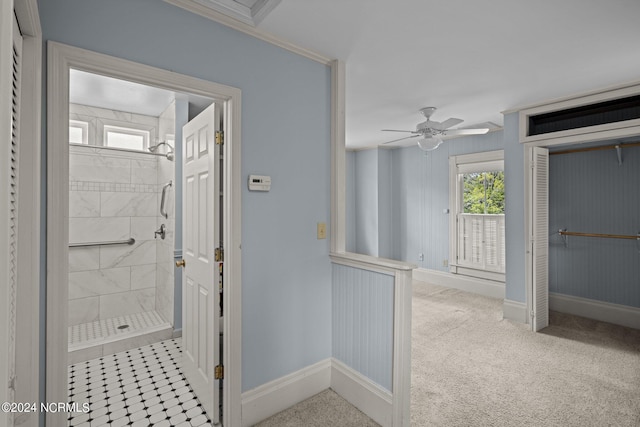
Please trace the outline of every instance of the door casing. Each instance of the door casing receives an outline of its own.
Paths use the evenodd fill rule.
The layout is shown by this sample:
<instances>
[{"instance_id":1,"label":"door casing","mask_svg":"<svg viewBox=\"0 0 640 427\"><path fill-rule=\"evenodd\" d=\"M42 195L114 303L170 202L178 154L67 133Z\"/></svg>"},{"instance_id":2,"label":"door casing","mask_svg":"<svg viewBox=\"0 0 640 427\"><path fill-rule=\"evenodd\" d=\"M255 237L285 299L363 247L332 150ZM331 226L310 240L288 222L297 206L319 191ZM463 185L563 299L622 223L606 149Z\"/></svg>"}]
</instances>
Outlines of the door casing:
<instances>
[{"instance_id":1,"label":"door casing","mask_svg":"<svg viewBox=\"0 0 640 427\"><path fill-rule=\"evenodd\" d=\"M50 41L48 42L47 155L47 293L46 402L65 402L68 395L67 385L68 251L68 194L69 170L68 151L69 89L69 72L71 68L158 87L173 91L190 93L214 99L223 103L223 121L225 130L224 159L224 199L223 214L227 220L222 231L226 245L224 279L226 286L224 300L227 314L224 324L223 358L226 362L223 395L223 412L226 426L241 426L241 239L241 91L236 88L207 81L118 58ZM65 413L47 413L47 426L66 426Z\"/></svg>"}]
</instances>

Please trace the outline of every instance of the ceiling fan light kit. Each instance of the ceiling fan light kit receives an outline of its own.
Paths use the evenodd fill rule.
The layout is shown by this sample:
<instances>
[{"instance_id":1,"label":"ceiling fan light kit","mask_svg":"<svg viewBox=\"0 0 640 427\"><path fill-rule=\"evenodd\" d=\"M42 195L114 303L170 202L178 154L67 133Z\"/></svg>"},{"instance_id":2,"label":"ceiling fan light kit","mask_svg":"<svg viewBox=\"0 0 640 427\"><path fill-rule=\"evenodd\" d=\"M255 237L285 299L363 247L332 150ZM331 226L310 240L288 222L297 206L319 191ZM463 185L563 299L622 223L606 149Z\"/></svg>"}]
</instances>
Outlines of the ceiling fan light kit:
<instances>
[{"instance_id":1,"label":"ceiling fan light kit","mask_svg":"<svg viewBox=\"0 0 640 427\"><path fill-rule=\"evenodd\" d=\"M436 111L436 107L424 107L418 111L426 118L426 121L418 124L415 131L384 129L381 131L400 132L410 133L414 135L386 142L382 145L412 138L421 138L417 140L419 148L425 151L431 151L436 149L441 145L443 141L442 137L447 136L459 136L484 134L488 132L489 128L461 129L448 129L451 127L462 123L463 119L454 118L450 118L442 122L433 121L429 118Z\"/></svg>"},{"instance_id":2,"label":"ceiling fan light kit","mask_svg":"<svg viewBox=\"0 0 640 427\"><path fill-rule=\"evenodd\" d=\"M423 139L419 139L417 142L420 149L424 151L431 151L436 149L441 145L443 141L441 138L435 137L428 137Z\"/></svg>"}]
</instances>

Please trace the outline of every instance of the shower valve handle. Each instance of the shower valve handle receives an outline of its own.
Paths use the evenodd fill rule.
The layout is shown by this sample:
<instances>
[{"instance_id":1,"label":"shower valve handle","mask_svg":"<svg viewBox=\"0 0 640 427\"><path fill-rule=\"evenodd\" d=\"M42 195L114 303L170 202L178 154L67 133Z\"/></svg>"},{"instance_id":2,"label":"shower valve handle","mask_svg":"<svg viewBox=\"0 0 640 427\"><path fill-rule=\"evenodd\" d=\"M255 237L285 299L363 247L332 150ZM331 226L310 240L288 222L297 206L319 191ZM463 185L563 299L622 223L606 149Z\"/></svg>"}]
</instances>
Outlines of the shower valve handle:
<instances>
[{"instance_id":1,"label":"shower valve handle","mask_svg":"<svg viewBox=\"0 0 640 427\"><path fill-rule=\"evenodd\" d=\"M184 259L179 260L181 261L176 261L175 265L179 268L180 267L185 267L186 265L186 263Z\"/></svg>"}]
</instances>

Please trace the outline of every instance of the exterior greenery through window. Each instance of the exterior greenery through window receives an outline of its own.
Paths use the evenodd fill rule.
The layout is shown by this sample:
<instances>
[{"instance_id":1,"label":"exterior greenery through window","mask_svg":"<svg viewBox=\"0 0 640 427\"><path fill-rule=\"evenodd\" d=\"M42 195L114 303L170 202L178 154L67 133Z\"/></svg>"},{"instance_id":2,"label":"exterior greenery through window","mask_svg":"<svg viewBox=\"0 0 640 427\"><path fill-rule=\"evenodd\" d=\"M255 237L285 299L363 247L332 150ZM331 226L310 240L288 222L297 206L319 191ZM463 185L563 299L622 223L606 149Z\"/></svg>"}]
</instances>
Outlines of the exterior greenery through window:
<instances>
[{"instance_id":1,"label":"exterior greenery through window","mask_svg":"<svg viewBox=\"0 0 640 427\"><path fill-rule=\"evenodd\" d=\"M463 175L463 183L464 187L463 196L463 213L478 214L505 214L505 198L504 171L496 171L494 172L480 172L468 173Z\"/></svg>"},{"instance_id":2,"label":"exterior greenery through window","mask_svg":"<svg viewBox=\"0 0 640 427\"><path fill-rule=\"evenodd\" d=\"M505 188L504 155L502 150L493 151L465 154L450 157L450 189L451 211L456 214L451 216L450 227L450 272L504 283L505 263Z\"/></svg>"}]
</instances>

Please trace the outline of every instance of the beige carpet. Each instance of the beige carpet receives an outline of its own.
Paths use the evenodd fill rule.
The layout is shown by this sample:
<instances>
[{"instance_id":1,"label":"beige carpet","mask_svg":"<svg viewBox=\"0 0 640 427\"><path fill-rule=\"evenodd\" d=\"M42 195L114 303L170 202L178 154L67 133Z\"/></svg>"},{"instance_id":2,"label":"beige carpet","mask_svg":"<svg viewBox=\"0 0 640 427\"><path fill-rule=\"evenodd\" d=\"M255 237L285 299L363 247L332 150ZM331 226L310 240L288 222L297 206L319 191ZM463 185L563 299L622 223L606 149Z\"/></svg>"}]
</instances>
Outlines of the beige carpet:
<instances>
[{"instance_id":1,"label":"beige carpet","mask_svg":"<svg viewBox=\"0 0 640 427\"><path fill-rule=\"evenodd\" d=\"M379 427L379 425L373 421L341 397L331 390L326 390L257 424L256 427Z\"/></svg>"},{"instance_id":2,"label":"beige carpet","mask_svg":"<svg viewBox=\"0 0 640 427\"><path fill-rule=\"evenodd\" d=\"M640 426L640 331L558 313L551 312L551 326L540 333L530 332L527 325L502 320L502 301L414 281L412 360L411 426L524 426L533 427L556 426ZM325 427L378 426L374 422L331 390L327 390L258 424L262 427Z\"/></svg>"},{"instance_id":3,"label":"beige carpet","mask_svg":"<svg viewBox=\"0 0 640 427\"><path fill-rule=\"evenodd\" d=\"M536 334L529 331L527 326L502 320L502 301L441 287L414 282L413 314L411 422L416 426L640 426L640 331L551 312L551 326Z\"/></svg>"}]
</instances>

